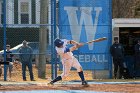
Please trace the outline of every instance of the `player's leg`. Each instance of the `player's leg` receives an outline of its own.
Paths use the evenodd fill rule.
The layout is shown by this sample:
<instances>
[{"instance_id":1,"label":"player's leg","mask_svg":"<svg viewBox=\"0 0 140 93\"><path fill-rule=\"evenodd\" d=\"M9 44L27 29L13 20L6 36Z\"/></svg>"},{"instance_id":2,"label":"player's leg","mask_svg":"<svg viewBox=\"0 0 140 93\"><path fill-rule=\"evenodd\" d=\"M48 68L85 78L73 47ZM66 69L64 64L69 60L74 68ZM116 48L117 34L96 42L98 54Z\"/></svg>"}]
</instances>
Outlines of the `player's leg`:
<instances>
[{"instance_id":1,"label":"player's leg","mask_svg":"<svg viewBox=\"0 0 140 93\"><path fill-rule=\"evenodd\" d=\"M57 77L49 83L47 83L51 85L58 81L62 80L67 77L70 71L71 67L72 64L70 63L72 63L71 60L67 60L67 62L63 62L63 73L61 74L62 75Z\"/></svg>"},{"instance_id":2,"label":"player's leg","mask_svg":"<svg viewBox=\"0 0 140 93\"><path fill-rule=\"evenodd\" d=\"M81 79L82 83L82 85L87 86L88 86L88 84L85 79L82 67L76 58L74 58L73 61L73 65L72 66L77 69L78 74Z\"/></svg>"},{"instance_id":3,"label":"player's leg","mask_svg":"<svg viewBox=\"0 0 140 93\"><path fill-rule=\"evenodd\" d=\"M62 80L62 77L60 76L56 77L55 79L48 83L48 85L52 85L56 82Z\"/></svg>"}]
</instances>

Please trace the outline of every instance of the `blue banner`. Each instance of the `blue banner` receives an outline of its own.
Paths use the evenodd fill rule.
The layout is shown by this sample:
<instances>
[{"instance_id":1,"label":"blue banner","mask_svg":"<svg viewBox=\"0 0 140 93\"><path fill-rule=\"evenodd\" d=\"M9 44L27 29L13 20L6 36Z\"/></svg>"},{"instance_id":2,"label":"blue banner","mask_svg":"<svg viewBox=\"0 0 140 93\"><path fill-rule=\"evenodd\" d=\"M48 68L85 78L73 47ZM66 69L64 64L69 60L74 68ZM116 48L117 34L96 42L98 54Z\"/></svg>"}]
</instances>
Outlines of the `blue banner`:
<instances>
[{"instance_id":1,"label":"blue banner","mask_svg":"<svg viewBox=\"0 0 140 93\"><path fill-rule=\"evenodd\" d=\"M78 42L85 42L93 40L99 38L103 37L107 37L107 40L86 45L73 52L75 56L79 61L85 70L86 69L109 69L109 63L111 60L109 49L111 42L111 22L112 18L109 16L111 15L110 10L111 6L110 4L110 0L59 0L59 28L60 38L65 38L70 40L74 40Z\"/></svg>"}]
</instances>

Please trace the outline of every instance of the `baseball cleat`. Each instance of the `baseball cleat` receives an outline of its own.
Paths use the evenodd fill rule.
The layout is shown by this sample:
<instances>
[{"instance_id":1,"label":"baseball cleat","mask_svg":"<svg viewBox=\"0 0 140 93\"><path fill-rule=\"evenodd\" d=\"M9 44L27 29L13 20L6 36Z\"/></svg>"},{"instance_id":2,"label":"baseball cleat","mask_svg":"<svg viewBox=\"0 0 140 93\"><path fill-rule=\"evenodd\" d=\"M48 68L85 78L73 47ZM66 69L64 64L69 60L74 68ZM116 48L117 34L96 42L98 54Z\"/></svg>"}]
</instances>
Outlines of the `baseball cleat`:
<instances>
[{"instance_id":1,"label":"baseball cleat","mask_svg":"<svg viewBox=\"0 0 140 93\"><path fill-rule=\"evenodd\" d=\"M53 85L53 82L52 81L47 84L48 85Z\"/></svg>"},{"instance_id":2,"label":"baseball cleat","mask_svg":"<svg viewBox=\"0 0 140 93\"><path fill-rule=\"evenodd\" d=\"M82 85L85 87L88 87L89 86L87 82L86 81L82 81Z\"/></svg>"}]
</instances>

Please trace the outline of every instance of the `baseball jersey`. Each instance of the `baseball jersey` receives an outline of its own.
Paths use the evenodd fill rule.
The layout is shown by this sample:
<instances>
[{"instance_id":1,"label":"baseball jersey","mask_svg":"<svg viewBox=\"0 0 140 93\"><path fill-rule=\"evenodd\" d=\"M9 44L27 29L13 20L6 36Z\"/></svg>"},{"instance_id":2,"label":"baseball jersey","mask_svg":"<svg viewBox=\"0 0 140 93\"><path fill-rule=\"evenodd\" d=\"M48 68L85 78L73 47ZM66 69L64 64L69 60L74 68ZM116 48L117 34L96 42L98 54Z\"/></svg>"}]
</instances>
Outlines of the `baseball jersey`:
<instances>
[{"instance_id":1,"label":"baseball jersey","mask_svg":"<svg viewBox=\"0 0 140 93\"><path fill-rule=\"evenodd\" d=\"M73 58L73 54L68 47L67 48L68 42L70 40L62 39L61 39L64 43L62 48L60 48L56 47L56 52L57 50L58 56L59 54L62 60L72 59Z\"/></svg>"}]
</instances>

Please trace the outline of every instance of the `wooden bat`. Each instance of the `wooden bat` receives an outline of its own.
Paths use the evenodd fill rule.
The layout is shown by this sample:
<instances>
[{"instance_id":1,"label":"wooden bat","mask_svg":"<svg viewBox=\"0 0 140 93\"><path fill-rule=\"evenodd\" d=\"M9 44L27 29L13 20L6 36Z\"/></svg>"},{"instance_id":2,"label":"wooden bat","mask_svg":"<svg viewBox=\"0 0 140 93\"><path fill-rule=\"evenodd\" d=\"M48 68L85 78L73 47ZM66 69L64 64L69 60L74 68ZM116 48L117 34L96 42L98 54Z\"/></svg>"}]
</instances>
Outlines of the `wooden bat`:
<instances>
[{"instance_id":1,"label":"wooden bat","mask_svg":"<svg viewBox=\"0 0 140 93\"><path fill-rule=\"evenodd\" d=\"M95 42L99 42L104 40L108 40L107 39L106 37L101 37L103 38L99 38L94 40L89 41L83 44L89 44Z\"/></svg>"},{"instance_id":2,"label":"wooden bat","mask_svg":"<svg viewBox=\"0 0 140 93\"><path fill-rule=\"evenodd\" d=\"M77 47L78 48L86 44L89 44L95 42L99 42L104 40L108 40L107 39L106 37L101 37L103 38L100 38L86 42L85 43L77 44L76 48Z\"/></svg>"}]
</instances>

